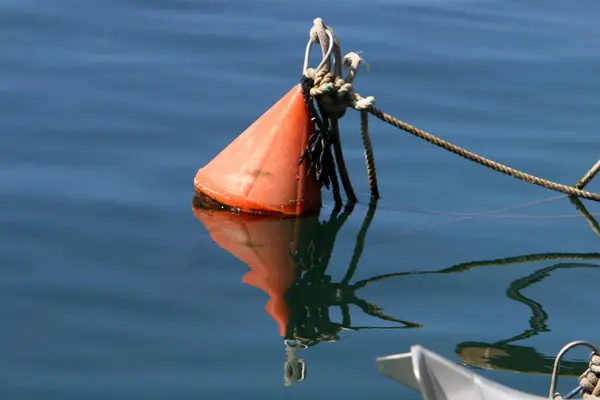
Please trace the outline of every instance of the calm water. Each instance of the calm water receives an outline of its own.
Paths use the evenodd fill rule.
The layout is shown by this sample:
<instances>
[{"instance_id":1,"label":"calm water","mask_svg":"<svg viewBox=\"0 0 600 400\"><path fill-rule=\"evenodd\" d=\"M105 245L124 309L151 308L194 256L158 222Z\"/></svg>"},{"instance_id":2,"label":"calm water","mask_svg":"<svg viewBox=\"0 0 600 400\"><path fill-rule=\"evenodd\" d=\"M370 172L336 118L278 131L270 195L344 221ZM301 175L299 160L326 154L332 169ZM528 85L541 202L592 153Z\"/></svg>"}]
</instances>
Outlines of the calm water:
<instances>
[{"instance_id":1,"label":"calm water","mask_svg":"<svg viewBox=\"0 0 600 400\"><path fill-rule=\"evenodd\" d=\"M327 1L153 1L5 0L0 5L0 399L46 399L359 398L382 394L416 400L418 396L378 374L375 357L408 350L411 344L421 344L502 383L543 395L547 391L551 358L566 343L580 338L600 342L594 310L581 305L597 303L599 238L572 204L556 194L492 172L373 120L371 126L382 196L352 279L345 285L352 327L402 327L402 323L375 318L356 305L377 304L387 316L419 325L410 329L338 330L343 314L332 306L328 318L301 319L306 308L324 311L332 286L323 285L313 294L298 289L289 296L295 330L316 323L322 339L339 335L337 343L320 343L298 353L308 367L305 381L284 387L285 348L266 293L258 287L265 278L212 241L205 224L192 213L193 175L298 81L306 39L314 17L321 16L341 37L343 53L360 50L372 68L359 74L356 84L359 93L376 96L379 107L405 120L491 158L564 183L574 183L598 158L600 38L599 3L432 0ZM341 282L349 265L367 209L368 190L356 113L350 111L342 123L344 152L360 202L346 220L331 219L331 194L327 191L320 226L310 234L324 257L331 282ZM485 261L543 254L527 264L508 259L505 266L485 266ZM279 232L287 225L265 227L248 222L250 232ZM364 286L351 284L386 274L399 274ZM437 271L479 260L446 273L410 274L406 272ZM544 253L568 253L565 260L544 260ZM569 390L576 380L562 378L560 391ZM585 202L590 213L600 213L597 203ZM541 200L546 202L497 212ZM600 191L600 180L588 188ZM331 233L339 229L333 247ZM580 261L580 253L595 253ZM216 231L227 225L217 220ZM587 358L582 350L573 357Z\"/></svg>"}]
</instances>

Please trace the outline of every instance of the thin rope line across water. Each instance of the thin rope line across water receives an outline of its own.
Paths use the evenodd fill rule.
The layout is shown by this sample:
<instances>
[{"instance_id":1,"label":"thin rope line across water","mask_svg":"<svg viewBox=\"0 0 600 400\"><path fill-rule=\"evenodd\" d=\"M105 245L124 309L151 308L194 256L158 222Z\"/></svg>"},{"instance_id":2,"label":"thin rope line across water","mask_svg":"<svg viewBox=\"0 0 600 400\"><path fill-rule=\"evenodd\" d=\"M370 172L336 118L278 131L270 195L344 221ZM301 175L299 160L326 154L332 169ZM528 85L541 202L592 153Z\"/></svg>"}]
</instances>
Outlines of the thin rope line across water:
<instances>
[{"instance_id":1,"label":"thin rope line across water","mask_svg":"<svg viewBox=\"0 0 600 400\"><path fill-rule=\"evenodd\" d=\"M435 136L418 128L400 120L384 112L373 106L367 110L373 115L379 119L397 128L405 131L409 133L457 155L499 172L530 183L549 189L570 195L596 201L600 201L600 194L594 193L544 179L518 170L478 155ZM600 168L600 164L596 164L586 176L592 171Z\"/></svg>"}]
</instances>

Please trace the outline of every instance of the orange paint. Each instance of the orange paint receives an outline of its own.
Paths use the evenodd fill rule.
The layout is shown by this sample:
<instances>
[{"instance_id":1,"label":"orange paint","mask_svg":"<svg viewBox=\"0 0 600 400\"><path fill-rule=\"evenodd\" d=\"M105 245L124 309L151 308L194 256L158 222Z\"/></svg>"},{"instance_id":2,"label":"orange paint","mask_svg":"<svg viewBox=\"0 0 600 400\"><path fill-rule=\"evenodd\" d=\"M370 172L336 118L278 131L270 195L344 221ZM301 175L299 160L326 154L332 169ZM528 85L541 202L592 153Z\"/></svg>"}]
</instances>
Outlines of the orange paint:
<instances>
[{"instance_id":1,"label":"orange paint","mask_svg":"<svg viewBox=\"0 0 600 400\"><path fill-rule=\"evenodd\" d=\"M195 190L220 203L247 213L262 214L305 215L318 212L321 205L321 197L320 186L313 174L306 176L306 163L298 164L309 137L313 132L313 127L303 98L301 86L297 85L292 89L240 135L209 163L198 171L194 181Z\"/></svg>"}]
</instances>

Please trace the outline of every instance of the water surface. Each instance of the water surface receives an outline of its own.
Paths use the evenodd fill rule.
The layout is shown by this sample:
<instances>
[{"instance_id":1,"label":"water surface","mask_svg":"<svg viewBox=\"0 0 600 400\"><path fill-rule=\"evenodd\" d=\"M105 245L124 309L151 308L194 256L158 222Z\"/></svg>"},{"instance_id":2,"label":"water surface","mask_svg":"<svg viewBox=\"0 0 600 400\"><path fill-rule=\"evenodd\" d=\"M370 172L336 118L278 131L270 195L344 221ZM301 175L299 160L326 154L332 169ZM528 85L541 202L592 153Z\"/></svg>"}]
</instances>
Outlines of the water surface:
<instances>
[{"instance_id":1,"label":"water surface","mask_svg":"<svg viewBox=\"0 0 600 400\"><path fill-rule=\"evenodd\" d=\"M343 52L361 51L371 68L358 74L356 90L364 96L374 95L383 110L485 156L560 182L575 183L598 158L600 113L597 106L600 30L597 3L469 1L200 1L4 1L0 6L0 255L0 392L5 399L133 399L364 397L387 394L415 400L419 397L377 373L375 357L403 351L418 343L505 384L542 395L547 392L550 360L563 344L575 339L597 340L595 318L582 319L582 305L594 303L599 238L572 204L552 192L494 173L372 119L371 130L382 197L366 235L362 255L350 283L388 274L400 274L357 289L357 297L381 307L385 314L420 326L408 329L370 329L340 332L337 343L320 343L299 353L308 366L305 381L284 387L285 348L278 324L265 309L269 296L242 280L250 268L211 240L205 225L192 212L193 177L198 170L298 81L304 49L313 18L321 16L341 38ZM340 227L325 273L340 283L348 267L367 208L368 192L357 114L350 111L341 124L346 160L360 202ZM549 253L568 253L560 260L540 256L529 262L437 272L464 263ZM382 321L351 305L352 326L402 326L400 322ZM327 191L320 221L330 221L333 200ZM576 381L562 378L561 391L567 391ZM299 296L291 308L302 309L307 298ZM600 213L597 203L584 202L590 213ZM340 322L343 314L331 308L331 321ZM495 213L490 212L540 201L545 202ZM315 234L314 238L332 239L329 231ZM534 273L551 267L540 281ZM574 364L570 374L578 375L582 364ZM600 192L597 181L588 188Z\"/></svg>"}]
</instances>

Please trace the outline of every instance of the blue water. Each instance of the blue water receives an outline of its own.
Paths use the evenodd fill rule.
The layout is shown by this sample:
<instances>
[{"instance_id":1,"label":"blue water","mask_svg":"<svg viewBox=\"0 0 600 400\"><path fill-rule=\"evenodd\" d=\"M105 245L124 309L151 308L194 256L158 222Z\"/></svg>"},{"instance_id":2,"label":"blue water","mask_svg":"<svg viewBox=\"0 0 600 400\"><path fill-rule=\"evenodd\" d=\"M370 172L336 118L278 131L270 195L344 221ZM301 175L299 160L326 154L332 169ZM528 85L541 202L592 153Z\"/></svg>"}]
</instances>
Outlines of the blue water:
<instances>
[{"instance_id":1,"label":"blue water","mask_svg":"<svg viewBox=\"0 0 600 400\"><path fill-rule=\"evenodd\" d=\"M298 82L306 42L313 18L320 16L340 35L343 52L361 51L371 70L359 72L355 89L364 96L373 95L382 110L488 157L560 182L574 184L598 159L600 32L598 3L432 0L328 1L151 1L7 0L0 2L0 352L0 399L48 399L351 398L386 395L415 400L419 396L378 374L375 357L405 351L417 343L471 368L503 384L542 395L547 394L550 361L563 344L580 338L600 342L595 310L600 239L573 205L555 193L504 176L457 157L372 119L371 130L382 196L351 283L383 274L441 270L464 263L546 253L568 253L565 260L545 260L471 269L463 272L402 275L375 282L355 292L358 297L381 307L386 315L420 324L420 328L341 331L337 342L318 344L298 353L307 363L306 379L290 387L284 387L285 347L277 325L265 309L268 294L241 281L250 268L212 241L204 224L192 214L193 177L200 168ZM346 162L360 201L339 232L326 273L339 283L348 267L369 199L357 114L349 111L341 125ZM352 326L400 326L371 316L352 305ZM561 263L543 279L521 288L521 279ZM334 202L326 191L321 221L328 220ZM559 389L564 393L576 383L573 378L562 378ZM548 201L490 215L494 211L542 200ZM600 214L598 203L584 202L590 214ZM580 350L567 358L586 361L587 353ZM331 307L331 321L341 321L340 311ZM536 303L519 301L514 290ZM592 181L588 189L600 192L600 184ZM570 375L579 375L582 365L577 363ZM580 261L580 253L595 253Z\"/></svg>"}]
</instances>

